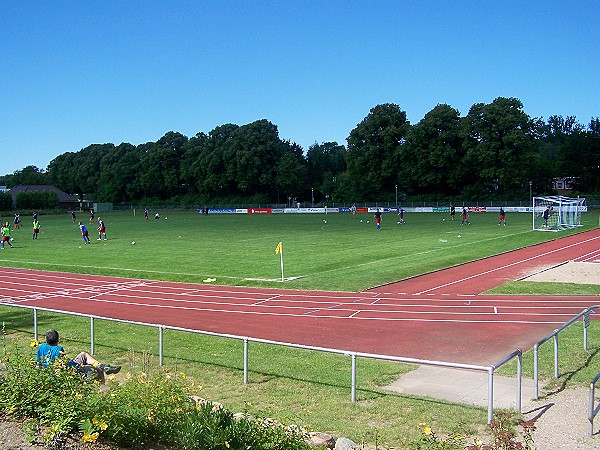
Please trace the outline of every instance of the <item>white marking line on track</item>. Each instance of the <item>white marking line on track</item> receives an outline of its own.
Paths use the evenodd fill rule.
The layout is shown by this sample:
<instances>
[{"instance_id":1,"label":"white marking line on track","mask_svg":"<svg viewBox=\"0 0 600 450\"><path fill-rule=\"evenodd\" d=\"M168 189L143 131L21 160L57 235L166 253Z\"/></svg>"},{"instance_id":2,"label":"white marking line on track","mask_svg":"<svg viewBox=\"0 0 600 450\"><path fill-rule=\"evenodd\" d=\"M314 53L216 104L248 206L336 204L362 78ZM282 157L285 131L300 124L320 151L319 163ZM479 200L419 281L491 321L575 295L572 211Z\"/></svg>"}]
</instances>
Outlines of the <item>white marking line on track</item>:
<instances>
[{"instance_id":1,"label":"white marking line on track","mask_svg":"<svg viewBox=\"0 0 600 450\"><path fill-rule=\"evenodd\" d=\"M456 309L468 309L468 312L454 311L445 311L433 310L427 311L401 310L397 309L391 310L369 309L339 308L344 304L336 305L325 308L311 308L301 314L274 312L278 309L297 310L305 310L305 307L262 306L262 308L273 312L256 311L257 314L263 314L301 317L323 312L333 309L350 314L343 316L332 316L339 317L353 318L360 313L372 313L384 316L369 319L398 321L398 318L384 317L390 314L405 314L411 316L425 315L460 316L484 316L492 314L473 310L463 305L454 307ZM217 309L209 307L204 308L196 306L179 306L178 303L196 304L205 305L213 302L191 301L180 299L156 299L140 298L140 300L155 300L163 303L140 303L132 301L121 301L98 298L98 294L90 296L71 296L70 299L96 302L143 306L151 308L164 308L235 313L248 313L252 311L236 311L225 308L230 307L251 307L252 305L233 303L215 303L221 307ZM564 307L560 308L560 313L540 313L506 312L501 315L507 317L513 316L526 317L544 317L551 316L569 317L580 310L580 307L573 307L573 312L566 312ZM427 319L434 321L444 321L447 319ZM516 307L507 309L528 309ZM514 323L515 321L507 320L507 322ZM471 320L462 320L466 323ZM174 303L177 305L171 305L167 303ZM316 317L323 317L323 315L317 315ZM531 321L536 324L539 321ZM80 295L86 293L81 291ZM132 299L127 295L126 298ZM41 299L47 299L47 296Z\"/></svg>"},{"instance_id":2,"label":"white marking line on track","mask_svg":"<svg viewBox=\"0 0 600 450\"><path fill-rule=\"evenodd\" d=\"M594 259L599 255L600 255L600 249L598 249L574 259L573 262L584 262L591 261L595 262L598 260Z\"/></svg>"},{"instance_id":3,"label":"white marking line on track","mask_svg":"<svg viewBox=\"0 0 600 450\"><path fill-rule=\"evenodd\" d=\"M428 292L459 283L484 275L508 268L517 265L533 260L573 247L581 245L600 238L600 236L592 238L563 247L553 250L537 255L515 262L499 267L492 269L467 277L437 286L417 293L418 294L428 293Z\"/></svg>"},{"instance_id":4,"label":"white marking line on track","mask_svg":"<svg viewBox=\"0 0 600 450\"><path fill-rule=\"evenodd\" d=\"M257 306L273 300L275 300L281 297L281 295L276 295L271 297L270 297L260 301L258 301L252 304L252 306Z\"/></svg>"},{"instance_id":5,"label":"white marking line on track","mask_svg":"<svg viewBox=\"0 0 600 450\"><path fill-rule=\"evenodd\" d=\"M182 306L163 305L159 305L129 302L117 302L110 300L95 299L89 301L105 303L114 303L135 306L193 311L204 311L218 313L247 314L252 315L280 316L291 317L307 317L307 314L278 313L255 311L234 311L223 309L202 308ZM508 323L515 324L561 324L565 321L531 321L517 320L513 321L505 320L481 320L449 319L397 318L361 317L357 316L358 310L352 318L354 320L364 320L387 321L395 322L399 321L422 322L468 323L500 323L504 324ZM310 317L317 319L341 319L348 320L349 316L322 315ZM85 298L81 300L89 300Z\"/></svg>"},{"instance_id":6,"label":"white marking line on track","mask_svg":"<svg viewBox=\"0 0 600 450\"><path fill-rule=\"evenodd\" d=\"M150 281L146 282L135 282L117 283L112 283L102 286L89 286L73 289L61 289L57 291L50 291L46 293L39 292L34 294L9 298L7 302L16 302L21 303L34 300L41 300L59 297L73 297L81 294L90 293L95 293L92 298L105 294L112 294L115 292L125 289L130 289L133 287L150 285L157 282ZM2 299L3 303L6 299Z\"/></svg>"}]
</instances>

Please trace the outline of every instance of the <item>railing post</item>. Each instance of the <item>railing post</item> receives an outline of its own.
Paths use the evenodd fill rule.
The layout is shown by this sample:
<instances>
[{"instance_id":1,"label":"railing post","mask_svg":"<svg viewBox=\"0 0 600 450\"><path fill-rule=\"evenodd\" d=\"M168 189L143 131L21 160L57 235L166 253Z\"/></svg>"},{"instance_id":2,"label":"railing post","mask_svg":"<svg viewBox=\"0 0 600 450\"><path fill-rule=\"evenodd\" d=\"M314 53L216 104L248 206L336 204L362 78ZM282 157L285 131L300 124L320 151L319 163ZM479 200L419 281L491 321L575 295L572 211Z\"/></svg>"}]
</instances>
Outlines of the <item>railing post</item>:
<instances>
[{"instance_id":1,"label":"railing post","mask_svg":"<svg viewBox=\"0 0 600 450\"><path fill-rule=\"evenodd\" d=\"M159 367L163 367L163 337L164 329L162 325L158 326L159 334Z\"/></svg>"},{"instance_id":2,"label":"railing post","mask_svg":"<svg viewBox=\"0 0 600 450\"><path fill-rule=\"evenodd\" d=\"M353 403L356 402L356 353L352 353L351 358L352 358L351 365L352 363L351 390L351 399Z\"/></svg>"},{"instance_id":3,"label":"railing post","mask_svg":"<svg viewBox=\"0 0 600 450\"><path fill-rule=\"evenodd\" d=\"M589 404L588 409L588 419L590 423L589 434L590 438L594 433L594 428L593 423L595 414L595 409L594 405L595 399L595 383L593 380L590 386Z\"/></svg>"},{"instance_id":4,"label":"railing post","mask_svg":"<svg viewBox=\"0 0 600 450\"><path fill-rule=\"evenodd\" d=\"M522 352L519 352L518 356L517 365L517 391L516 408L519 413L521 412L522 390Z\"/></svg>"},{"instance_id":5,"label":"railing post","mask_svg":"<svg viewBox=\"0 0 600 450\"><path fill-rule=\"evenodd\" d=\"M95 340L94 321L94 317L90 317L90 354L94 356L95 350Z\"/></svg>"},{"instance_id":6,"label":"railing post","mask_svg":"<svg viewBox=\"0 0 600 450\"><path fill-rule=\"evenodd\" d=\"M243 363L244 367L243 370L244 372L243 377L244 379L243 383L248 385L248 338L244 338L244 346Z\"/></svg>"},{"instance_id":7,"label":"railing post","mask_svg":"<svg viewBox=\"0 0 600 450\"><path fill-rule=\"evenodd\" d=\"M493 415L493 395L494 373L494 369L495 368L491 367L488 370L488 423L489 425L492 421Z\"/></svg>"},{"instance_id":8,"label":"railing post","mask_svg":"<svg viewBox=\"0 0 600 450\"><path fill-rule=\"evenodd\" d=\"M38 338L38 328L37 313L37 309L35 308L33 308L33 322L34 334L34 338L37 342Z\"/></svg>"},{"instance_id":9,"label":"railing post","mask_svg":"<svg viewBox=\"0 0 600 450\"><path fill-rule=\"evenodd\" d=\"M534 399L537 400L539 399L539 362L538 358L539 346L537 342L534 346L534 396L535 394Z\"/></svg>"},{"instance_id":10,"label":"railing post","mask_svg":"<svg viewBox=\"0 0 600 450\"><path fill-rule=\"evenodd\" d=\"M559 370L558 343L558 334L557 332L554 336L554 375L557 380L559 377Z\"/></svg>"},{"instance_id":11,"label":"railing post","mask_svg":"<svg viewBox=\"0 0 600 450\"><path fill-rule=\"evenodd\" d=\"M584 345L584 350L588 351L588 327L590 322L589 313L585 313L583 317L583 323L584 329L583 333Z\"/></svg>"}]
</instances>

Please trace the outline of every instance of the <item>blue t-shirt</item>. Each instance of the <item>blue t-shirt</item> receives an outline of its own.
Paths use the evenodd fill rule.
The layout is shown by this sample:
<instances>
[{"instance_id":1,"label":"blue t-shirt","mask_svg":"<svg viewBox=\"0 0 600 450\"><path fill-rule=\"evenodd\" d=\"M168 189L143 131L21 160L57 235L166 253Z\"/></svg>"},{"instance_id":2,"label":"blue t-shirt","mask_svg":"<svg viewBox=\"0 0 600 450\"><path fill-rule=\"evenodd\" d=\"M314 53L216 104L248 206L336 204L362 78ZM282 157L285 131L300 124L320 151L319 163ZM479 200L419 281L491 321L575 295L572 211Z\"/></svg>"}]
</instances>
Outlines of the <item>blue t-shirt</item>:
<instances>
[{"instance_id":1,"label":"blue t-shirt","mask_svg":"<svg viewBox=\"0 0 600 450\"><path fill-rule=\"evenodd\" d=\"M43 368L47 368L55 361L63 355L64 355L64 349L62 346L56 345L53 346L46 343L42 343L37 350L37 360Z\"/></svg>"}]
</instances>

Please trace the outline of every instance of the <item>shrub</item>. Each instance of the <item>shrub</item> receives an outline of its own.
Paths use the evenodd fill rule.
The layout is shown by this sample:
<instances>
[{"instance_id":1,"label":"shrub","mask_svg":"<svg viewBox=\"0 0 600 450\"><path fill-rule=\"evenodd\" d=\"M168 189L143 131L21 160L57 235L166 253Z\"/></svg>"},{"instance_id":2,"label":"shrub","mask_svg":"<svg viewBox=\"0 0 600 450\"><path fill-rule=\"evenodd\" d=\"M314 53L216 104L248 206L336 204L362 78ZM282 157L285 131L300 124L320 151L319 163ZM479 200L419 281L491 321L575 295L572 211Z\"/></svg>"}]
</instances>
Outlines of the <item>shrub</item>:
<instances>
[{"instance_id":1,"label":"shrub","mask_svg":"<svg viewBox=\"0 0 600 450\"><path fill-rule=\"evenodd\" d=\"M97 384L90 380L86 380L72 369L65 366L64 361L58 361L48 369L41 369L33 357L22 349L18 339L7 345L3 338L3 352L0 361L4 368L0 381L0 412L4 415L24 419L33 419L46 428L45 442L57 441L77 429L80 419L87 416L94 417L101 393Z\"/></svg>"},{"instance_id":2,"label":"shrub","mask_svg":"<svg viewBox=\"0 0 600 450\"><path fill-rule=\"evenodd\" d=\"M240 449L303 450L308 448L302 430L294 426L287 427L273 420L252 419L247 416L239 418L217 403L192 401L190 395L201 389L182 373L159 372L150 376L143 373L135 377L129 375L120 384L112 374L108 378L108 389L101 389L97 383L84 377L65 365L65 361L58 360L48 369L40 369L31 350L26 348L17 340L8 343L3 333L0 360L0 415L33 421L32 429L44 429L44 442L55 445L68 435L79 432L83 442L110 441L127 448L141 448L149 444L159 444L178 449ZM31 347L35 348L37 343L32 341Z\"/></svg>"}]
</instances>

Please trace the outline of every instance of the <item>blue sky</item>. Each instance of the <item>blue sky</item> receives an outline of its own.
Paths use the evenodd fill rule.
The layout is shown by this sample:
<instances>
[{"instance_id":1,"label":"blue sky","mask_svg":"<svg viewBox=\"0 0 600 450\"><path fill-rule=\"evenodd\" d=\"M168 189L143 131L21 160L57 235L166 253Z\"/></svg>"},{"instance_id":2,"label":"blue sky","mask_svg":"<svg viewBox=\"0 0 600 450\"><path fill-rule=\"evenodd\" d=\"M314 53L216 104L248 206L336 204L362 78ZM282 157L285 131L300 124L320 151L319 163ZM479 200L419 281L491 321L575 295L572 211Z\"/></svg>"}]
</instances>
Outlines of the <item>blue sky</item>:
<instances>
[{"instance_id":1,"label":"blue sky","mask_svg":"<svg viewBox=\"0 0 600 450\"><path fill-rule=\"evenodd\" d=\"M600 114L600 4L596 2L510 1L333 1L135 1L70 2L58 1L1 2L0 9L0 176L32 164L43 169L58 154L77 151L93 143L140 143L155 141L169 131L178 131L189 137L227 123L244 124L266 118L278 126L280 137L301 144L306 151L314 142L336 141L343 145L349 133L377 104L396 103L405 111L411 123L415 123L439 103L447 103L465 115L474 103L488 103L500 96L520 98L529 116L574 115L584 124Z\"/></svg>"}]
</instances>

